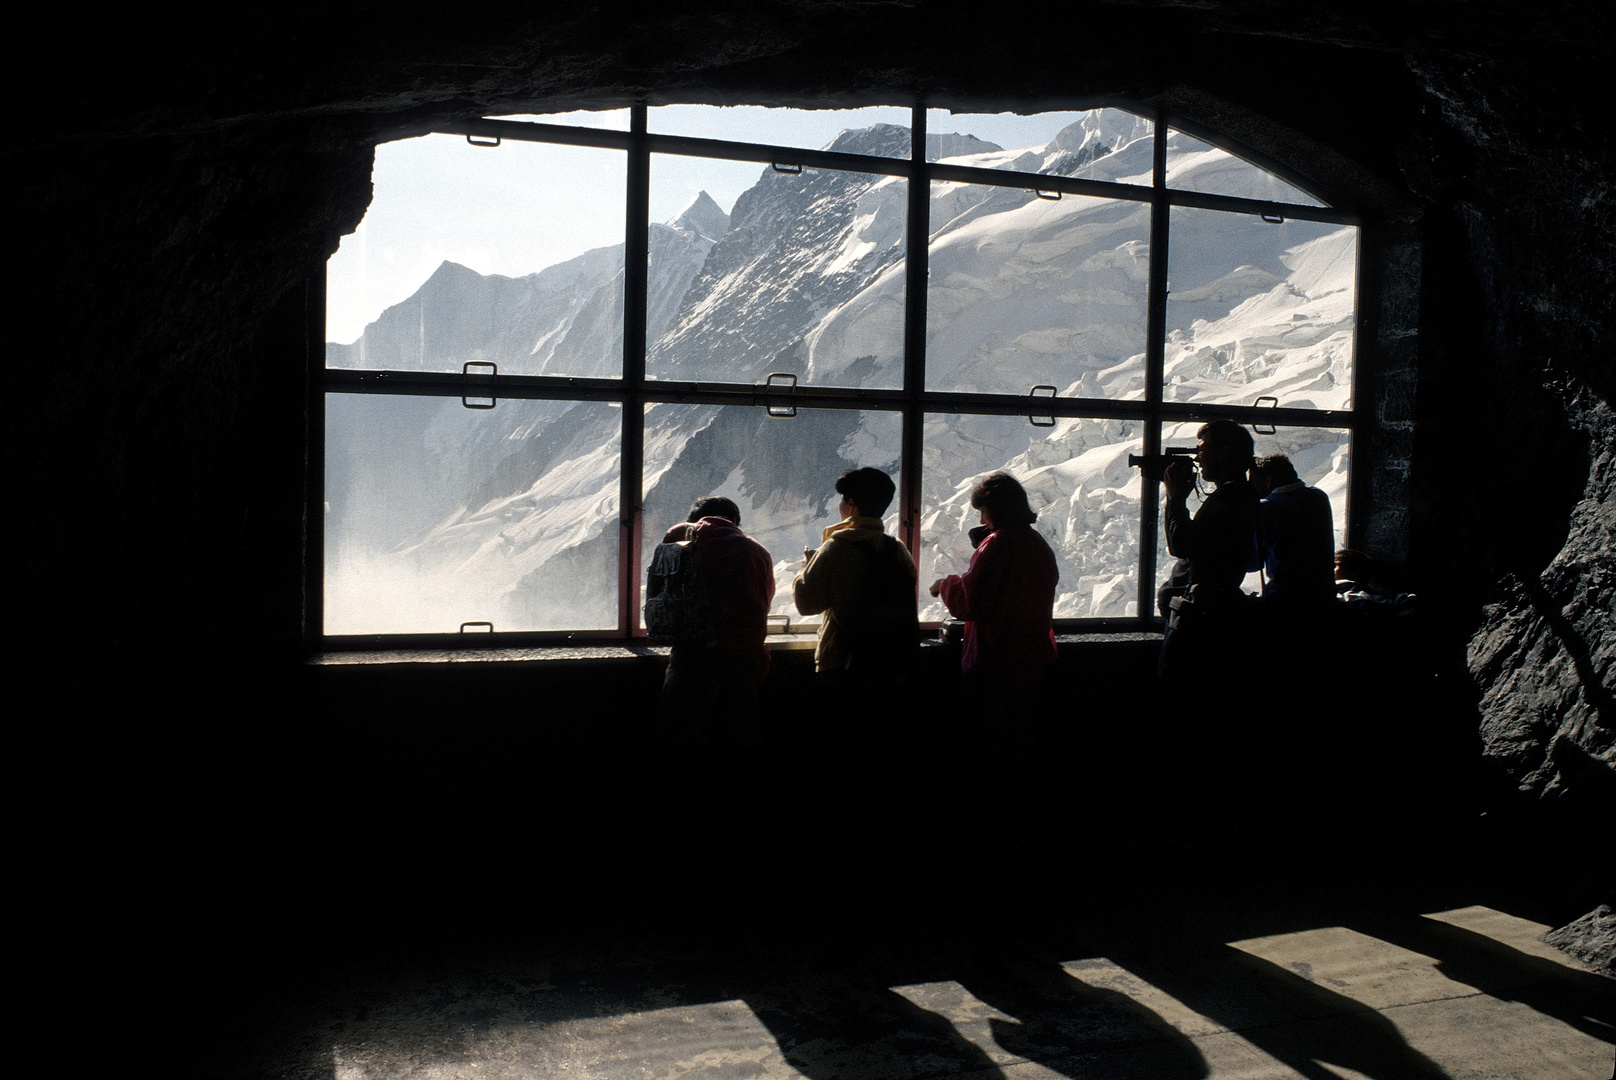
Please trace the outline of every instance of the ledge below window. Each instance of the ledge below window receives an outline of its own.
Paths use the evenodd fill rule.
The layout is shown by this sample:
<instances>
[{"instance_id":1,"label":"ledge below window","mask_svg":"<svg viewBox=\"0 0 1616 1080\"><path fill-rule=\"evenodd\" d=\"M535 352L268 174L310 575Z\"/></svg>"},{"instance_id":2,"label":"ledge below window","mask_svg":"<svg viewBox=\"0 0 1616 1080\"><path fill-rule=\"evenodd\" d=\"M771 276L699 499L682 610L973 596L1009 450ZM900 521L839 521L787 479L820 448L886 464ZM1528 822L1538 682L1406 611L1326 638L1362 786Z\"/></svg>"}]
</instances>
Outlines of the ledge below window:
<instances>
[{"instance_id":1,"label":"ledge below window","mask_svg":"<svg viewBox=\"0 0 1616 1080\"><path fill-rule=\"evenodd\" d=\"M516 647L411 649L321 652L311 656L309 663L320 666L494 663L564 663L639 659L657 661L666 659L670 646L653 644L647 641L626 645L603 641L593 645L551 645ZM1057 634L1057 643L1063 652L1088 645L1136 643L1160 644L1161 634L1150 630ZM766 640L773 653L811 652L818 641L815 634L769 635ZM920 643L923 650L945 648L941 641L928 638Z\"/></svg>"}]
</instances>

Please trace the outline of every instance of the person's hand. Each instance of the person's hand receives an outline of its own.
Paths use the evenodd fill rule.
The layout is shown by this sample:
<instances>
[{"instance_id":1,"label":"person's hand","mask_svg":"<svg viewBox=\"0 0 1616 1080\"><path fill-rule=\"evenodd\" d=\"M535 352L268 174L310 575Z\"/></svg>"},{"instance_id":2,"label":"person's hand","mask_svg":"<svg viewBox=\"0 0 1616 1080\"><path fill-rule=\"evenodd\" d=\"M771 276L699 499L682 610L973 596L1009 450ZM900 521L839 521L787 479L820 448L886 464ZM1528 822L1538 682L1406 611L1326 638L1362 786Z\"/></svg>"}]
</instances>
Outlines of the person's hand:
<instances>
[{"instance_id":1,"label":"person's hand","mask_svg":"<svg viewBox=\"0 0 1616 1080\"><path fill-rule=\"evenodd\" d=\"M814 554L814 550L806 547L803 550L803 558L805 565L811 560Z\"/></svg>"},{"instance_id":2,"label":"person's hand","mask_svg":"<svg viewBox=\"0 0 1616 1080\"><path fill-rule=\"evenodd\" d=\"M1162 482L1168 500L1180 500L1187 499L1194 486L1194 467L1187 459L1178 458L1169 463L1164 473Z\"/></svg>"},{"instance_id":3,"label":"person's hand","mask_svg":"<svg viewBox=\"0 0 1616 1080\"><path fill-rule=\"evenodd\" d=\"M938 597L945 580L940 578L934 581L929 588L929 592L932 597Z\"/></svg>"}]
</instances>

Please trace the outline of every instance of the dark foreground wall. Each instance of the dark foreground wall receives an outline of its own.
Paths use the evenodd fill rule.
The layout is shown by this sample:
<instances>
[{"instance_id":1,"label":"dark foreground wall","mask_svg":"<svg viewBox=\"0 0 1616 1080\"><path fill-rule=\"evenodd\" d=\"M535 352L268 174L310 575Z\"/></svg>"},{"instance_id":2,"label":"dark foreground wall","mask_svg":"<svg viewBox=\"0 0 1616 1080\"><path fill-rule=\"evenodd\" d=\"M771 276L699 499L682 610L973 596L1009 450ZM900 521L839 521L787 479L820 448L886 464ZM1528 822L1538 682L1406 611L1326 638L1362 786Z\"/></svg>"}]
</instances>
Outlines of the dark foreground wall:
<instances>
[{"instance_id":1,"label":"dark foreground wall","mask_svg":"<svg viewBox=\"0 0 1616 1080\"><path fill-rule=\"evenodd\" d=\"M68 907L168 934L205 912L264 913L251 897L299 896L302 911L336 910L345 887L323 856L355 835L371 850L402 850L416 816L369 817L320 793L368 769L393 717L425 697L481 709L476 688L430 672L374 683L335 715L323 676L303 666L301 628L305 280L363 215L373 140L401 126L468 111L624 103L647 90L672 100L859 104L921 91L937 102L1027 108L1103 93L1166 104L1356 194L1399 247L1402 271L1376 283L1382 357L1371 485L1382 519L1368 542L1406 563L1427 604L1437 695L1477 731L1491 779L1483 797L1506 850L1537 852L1569 897L1610 885L1589 839L1610 823L1612 796L1613 518L1611 134L1598 93L1616 36L1604 6L1574 3L1398 3L1337 12L1234 1L1177 7L1115 3L986 24L975 7L902 3L675 5L629 24L606 8L556 16L391 11L387 20L226 13L204 26L156 23L142 12L40 32L12 100L25 108L5 154L17 221L10 323L18 332L10 520L22 586L14 620L30 639L22 681L45 691L26 738L40 788L30 841ZM537 711L628 732L640 696L596 697L540 672L527 692ZM542 852L545 839L500 834L479 842ZM351 737L350 723L372 725L375 743Z\"/></svg>"}]
</instances>

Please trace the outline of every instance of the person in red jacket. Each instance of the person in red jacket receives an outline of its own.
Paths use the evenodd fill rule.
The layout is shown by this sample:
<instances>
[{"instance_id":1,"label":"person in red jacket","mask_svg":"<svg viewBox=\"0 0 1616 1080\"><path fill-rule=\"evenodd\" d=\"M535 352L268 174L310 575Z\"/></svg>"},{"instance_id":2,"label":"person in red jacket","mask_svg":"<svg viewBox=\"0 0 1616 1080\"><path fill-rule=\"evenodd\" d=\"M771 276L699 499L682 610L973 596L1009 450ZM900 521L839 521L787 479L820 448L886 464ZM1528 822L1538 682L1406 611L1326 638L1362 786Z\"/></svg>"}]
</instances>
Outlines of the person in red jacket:
<instances>
[{"instance_id":1,"label":"person in red jacket","mask_svg":"<svg viewBox=\"0 0 1616 1080\"><path fill-rule=\"evenodd\" d=\"M709 497L696 501L685 523L669 528L663 542L694 540L701 562L714 634L711 643L681 642L672 646L658 710L663 723L680 728L684 735L699 738L753 735L759 717L758 690L769 669L770 655L766 643L766 621L775 592L773 561L767 549L741 531L739 507L727 497Z\"/></svg>"},{"instance_id":2,"label":"person in red jacket","mask_svg":"<svg viewBox=\"0 0 1616 1080\"><path fill-rule=\"evenodd\" d=\"M971 493L971 505L979 511L982 526L992 531L978 544L965 574L940 578L929 587L932 596L941 597L952 616L966 620L962 670L971 681L1011 691L1030 691L1057 657L1051 617L1058 575L1055 557L1047 542L1033 526L1035 518L1022 485L1007 473L997 472L983 479Z\"/></svg>"}]
</instances>

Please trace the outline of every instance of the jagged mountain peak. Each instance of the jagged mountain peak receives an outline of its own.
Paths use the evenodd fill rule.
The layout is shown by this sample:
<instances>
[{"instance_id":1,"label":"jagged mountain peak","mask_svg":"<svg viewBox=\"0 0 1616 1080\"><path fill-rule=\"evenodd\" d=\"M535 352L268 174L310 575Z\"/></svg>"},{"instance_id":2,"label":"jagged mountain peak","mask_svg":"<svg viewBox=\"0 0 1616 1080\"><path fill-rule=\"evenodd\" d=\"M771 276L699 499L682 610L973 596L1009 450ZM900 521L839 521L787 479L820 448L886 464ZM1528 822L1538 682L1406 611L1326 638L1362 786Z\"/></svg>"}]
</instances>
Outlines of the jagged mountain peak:
<instances>
[{"instance_id":1,"label":"jagged mountain peak","mask_svg":"<svg viewBox=\"0 0 1616 1080\"><path fill-rule=\"evenodd\" d=\"M892 157L908 156L910 149L910 130L907 126L888 124L877 124L867 128L845 130L827 146L827 150ZM1001 146L969 134L953 133L931 133L926 136L928 157L933 159L991 152L1002 150Z\"/></svg>"},{"instance_id":2,"label":"jagged mountain peak","mask_svg":"<svg viewBox=\"0 0 1616 1080\"><path fill-rule=\"evenodd\" d=\"M479 280L485 276L470 268L451 260L446 259L438 266L423 284L422 289L431 285L459 281Z\"/></svg>"},{"instance_id":3,"label":"jagged mountain peak","mask_svg":"<svg viewBox=\"0 0 1616 1080\"><path fill-rule=\"evenodd\" d=\"M843 130L825 149L832 151L888 157L901 157L909 155L910 139L910 129L906 126L890 124L876 124L866 128Z\"/></svg>"},{"instance_id":4,"label":"jagged mountain peak","mask_svg":"<svg viewBox=\"0 0 1616 1080\"><path fill-rule=\"evenodd\" d=\"M1049 145L1049 149L1081 154L1087 149L1091 160L1100 156L1102 150L1113 151L1123 145L1149 133L1151 122L1143 117L1117 109L1107 108L1092 112L1059 131Z\"/></svg>"},{"instance_id":5,"label":"jagged mountain peak","mask_svg":"<svg viewBox=\"0 0 1616 1080\"><path fill-rule=\"evenodd\" d=\"M667 223L672 227L689 231L707 240L716 241L722 238L729 228L730 218L706 191L702 189L682 211Z\"/></svg>"},{"instance_id":6,"label":"jagged mountain peak","mask_svg":"<svg viewBox=\"0 0 1616 1080\"><path fill-rule=\"evenodd\" d=\"M1000 151L1004 148L998 144L981 139L971 134L957 133L927 133L927 158L934 160Z\"/></svg>"}]
</instances>

